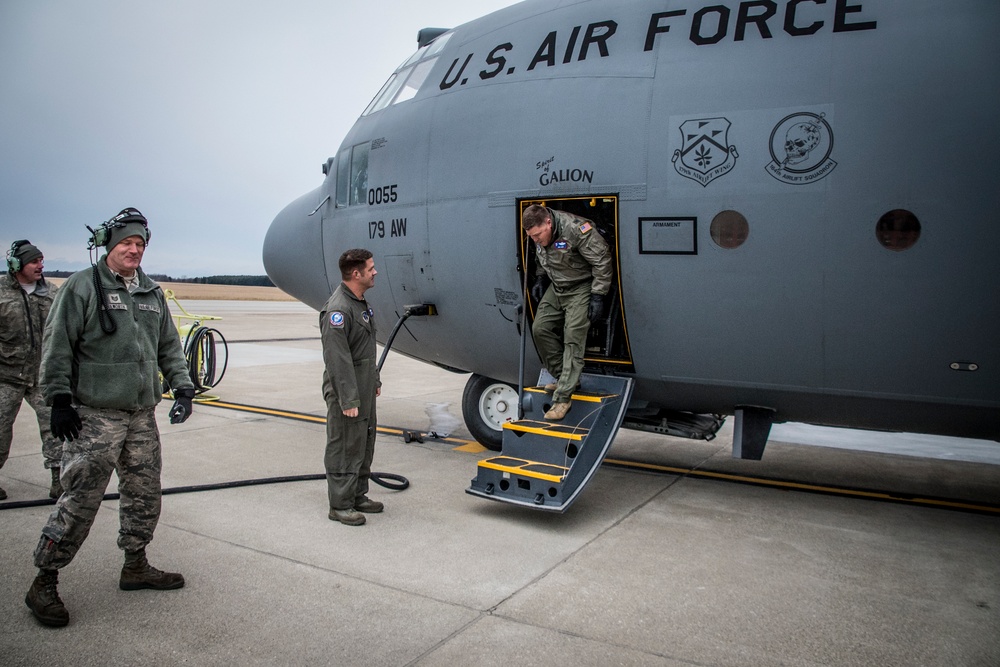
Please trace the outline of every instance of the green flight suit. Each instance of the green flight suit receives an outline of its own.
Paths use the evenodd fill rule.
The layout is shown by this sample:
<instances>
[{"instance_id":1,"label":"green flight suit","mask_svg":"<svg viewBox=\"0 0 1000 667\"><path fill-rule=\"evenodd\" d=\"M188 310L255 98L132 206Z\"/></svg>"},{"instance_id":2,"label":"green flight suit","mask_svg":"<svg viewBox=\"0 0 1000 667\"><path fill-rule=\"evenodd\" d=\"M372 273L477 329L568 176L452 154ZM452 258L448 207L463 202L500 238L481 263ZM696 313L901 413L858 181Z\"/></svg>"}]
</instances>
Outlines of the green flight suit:
<instances>
[{"instance_id":1,"label":"green flight suit","mask_svg":"<svg viewBox=\"0 0 1000 667\"><path fill-rule=\"evenodd\" d=\"M350 510L368 491L377 425L376 410L376 391L381 385L377 368L374 316L365 299L356 297L343 282L333 293L320 312L320 328L325 368L323 376L323 392L327 407L327 442L324 459L327 477L330 508L336 510ZM346 417L342 411L358 407L358 417Z\"/></svg>"},{"instance_id":2,"label":"green flight suit","mask_svg":"<svg viewBox=\"0 0 1000 667\"><path fill-rule=\"evenodd\" d=\"M608 246L595 227L593 222L566 212L550 210L553 222L553 241L547 248L536 244L536 252L539 274L546 274L551 282L540 303L532 328L533 339L544 366L559 381L552 397L554 403L569 402L583 369L583 359L589 326L588 309L591 294L608 295L612 278L612 260Z\"/></svg>"}]
</instances>

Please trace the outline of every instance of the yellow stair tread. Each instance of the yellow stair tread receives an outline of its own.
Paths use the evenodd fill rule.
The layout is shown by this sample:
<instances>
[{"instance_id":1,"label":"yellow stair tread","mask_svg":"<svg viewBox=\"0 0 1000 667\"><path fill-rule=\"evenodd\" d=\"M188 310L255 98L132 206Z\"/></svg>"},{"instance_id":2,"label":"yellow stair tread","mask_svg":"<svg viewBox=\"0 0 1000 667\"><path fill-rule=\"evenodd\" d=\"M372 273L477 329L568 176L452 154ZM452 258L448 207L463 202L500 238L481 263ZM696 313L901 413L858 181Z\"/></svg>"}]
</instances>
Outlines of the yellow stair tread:
<instances>
[{"instance_id":1,"label":"yellow stair tread","mask_svg":"<svg viewBox=\"0 0 1000 667\"><path fill-rule=\"evenodd\" d=\"M531 420L520 420L515 422L506 422L502 425L504 429L526 433L532 433L545 436L563 438L578 441L582 441L590 431L586 428L566 425L554 422Z\"/></svg>"},{"instance_id":2,"label":"yellow stair tread","mask_svg":"<svg viewBox=\"0 0 1000 667\"><path fill-rule=\"evenodd\" d=\"M507 456L499 456L479 461L479 467L486 468L503 472L555 482L561 482L565 477L569 469L562 466Z\"/></svg>"},{"instance_id":3,"label":"yellow stair tread","mask_svg":"<svg viewBox=\"0 0 1000 667\"><path fill-rule=\"evenodd\" d=\"M598 403L610 398L614 398L618 394L609 394L581 393L577 392L572 394L571 399L576 401ZM534 387L526 387L524 391L535 393L547 394L552 392L547 392L543 387L538 386Z\"/></svg>"}]
</instances>

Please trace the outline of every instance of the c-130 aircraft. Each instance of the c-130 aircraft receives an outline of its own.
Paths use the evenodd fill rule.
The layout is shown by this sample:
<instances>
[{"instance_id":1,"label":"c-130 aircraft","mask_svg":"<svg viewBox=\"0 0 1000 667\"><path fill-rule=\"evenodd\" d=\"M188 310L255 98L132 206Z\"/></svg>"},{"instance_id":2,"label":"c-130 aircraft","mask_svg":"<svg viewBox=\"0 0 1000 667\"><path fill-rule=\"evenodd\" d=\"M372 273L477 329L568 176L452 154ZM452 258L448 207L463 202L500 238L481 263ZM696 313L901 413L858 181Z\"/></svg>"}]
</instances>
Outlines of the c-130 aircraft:
<instances>
[{"instance_id":1,"label":"c-130 aircraft","mask_svg":"<svg viewBox=\"0 0 1000 667\"><path fill-rule=\"evenodd\" d=\"M519 227L521 211L534 202L592 219L612 248L616 274L607 316L590 330L585 378L613 377L631 380L618 423L655 432L711 438L726 415L735 415L734 457L760 459L772 423L789 422L1000 440L1000 295L996 257L1000 242L1000 132L995 131L1000 112L1000 4L989 0L662 0L528 0L450 30L420 30L417 51L393 73L323 168L324 182L280 211L267 233L263 253L267 273L278 286L318 310L340 281L337 259L345 248L366 247L374 253L381 282L365 295L382 318L380 340L412 304L433 304L436 315L405 320L392 349L447 369L471 373L462 405L469 432L491 449L500 449L504 431L542 393L519 400L522 311L534 274L534 249ZM525 376L536 377L541 369L528 335Z\"/></svg>"}]
</instances>

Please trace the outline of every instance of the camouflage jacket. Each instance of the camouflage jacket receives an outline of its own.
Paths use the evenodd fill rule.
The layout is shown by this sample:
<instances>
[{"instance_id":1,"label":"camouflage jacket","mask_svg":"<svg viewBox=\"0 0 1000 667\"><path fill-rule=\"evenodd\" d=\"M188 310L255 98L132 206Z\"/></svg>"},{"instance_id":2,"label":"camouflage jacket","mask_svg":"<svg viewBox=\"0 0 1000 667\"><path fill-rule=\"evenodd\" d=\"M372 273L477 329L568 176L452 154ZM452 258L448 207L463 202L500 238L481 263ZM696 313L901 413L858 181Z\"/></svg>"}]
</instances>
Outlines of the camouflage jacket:
<instances>
[{"instance_id":1,"label":"camouflage jacket","mask_svg":"<svg viewBox=\"0 0 1000 667\"><path fill-rule=\"evenodd\" d=\"M193 388L177 333L161 288L139 269L139 286L130 294L125 286L110 270L104 256L97 263L99 277L104 289L106 306L116 326L115 333L107 334L101 328L98 311L99 305L91 268L75 273L67 279L54 299L44 337L41 383L47 403L51 404L54 396L69 393L78 404L96 408L131 409L153 407L163 398L158 369L173 389Z\"/></svg>"},{"instance_id":2,"label":"camouflage jacket","mask_svg":"<svg viewBox=\"0 0 1000 667\"><path fill-rule=\"evenodd\" d=\"M41 356L43 332L56 289L43 279L39 280L33 293L27 295L14 275L7 273L0 277L0 381L19 385L32 386L37 383Z\"/></svg>"},{"instance_id":3,"label":"camouflage jacket","mask_svg":"<svg viewBox=\"0 0 1000 667\"><path fill-rule=\"evenodd\" d=\"M561 290L570 288L583 281L592 279L591 290L593 294L605 295L610 291L612 276L612 261L608 245L591 221L566 212L551 210L553 222L553 242L547 247L536 244L536 252L540 271L548 276L556 288Z\"/></svg>"}]
</instances>

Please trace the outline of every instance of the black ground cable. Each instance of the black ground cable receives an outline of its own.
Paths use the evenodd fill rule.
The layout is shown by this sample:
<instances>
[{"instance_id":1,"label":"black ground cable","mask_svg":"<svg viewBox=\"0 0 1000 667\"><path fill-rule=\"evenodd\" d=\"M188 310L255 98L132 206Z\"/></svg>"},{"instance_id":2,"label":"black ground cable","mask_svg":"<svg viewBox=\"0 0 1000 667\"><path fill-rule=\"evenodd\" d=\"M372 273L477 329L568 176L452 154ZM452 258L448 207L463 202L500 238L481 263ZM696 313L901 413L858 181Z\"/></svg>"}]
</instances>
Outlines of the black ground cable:
<instances>
[{"instance_id":1,"label":"black ground cable","mask_svg":"<svg viewBox=\"0 0 1000 667\"><path fill-rule=\"evenodd\" d=\"M184 352L188 365L188 371L192 381L196 386L197 393L202 393L218 385L224 377L228 364L229 351L227 342L222 334L216 329L200 326L188 333L184 345ZM215 352L216 335L222 344L225 355L221 372L217 378L215 376L217 368L217 356ZM201 356L206 366L204 377L199 380L199 376L201 371L198 352L200 348L202 352Z\"/></svg>"},{"instance_id":2,"label":"black ground cable","mask_svg":"<svg viewBox=\"0 0 1000 667\"><path fill-rule=\"evenodd\" d=\"M326 473L276 477L241 480L200 485L193 485L169 488L161 490L161 495L168 495L235 488L260 485L302 481L326 480ZM390 473L377 473L373 472L370 476L371 481L391 490L402 491L409 487L409 481L404 477ZM54 499L47 498L37 500L15 501L0 503L0 511L4 510L53 505L58 501ZM120 498L120 493L107 493L103 496L102 501L115 500ZM388 483L386 479L393 480L399 483Z\"/></svg>"},{"instance_id":3,"label":"black ground cable","mask_svg":"<svg viewBox=\"0 0 1000 667\"><path fill-rule=\"evenodd\" d=\"M92 279L98 302L98 317L100 325L104 333L109 335L115 333L117 328L116 323L107 306L105 296L105 291L96 264L92 264Z\"/></svg>"},{"instance_id":4,"label":"black ground cable","mask_svg":"<svg viewBox=\"0 0 1000 667\"><path fill-rule=\"evenodd\" d=\"M188 363L189 374L199 393L215 386L221 380L228 362L228 347L222 334L216 330L201 326L190 332L185 340L184 350ZM326 473L294 476L251 479L209 484L168 488L161 491L161 495L167 495L233 488L258 485L299 481L310 481L326 479ZM370 481L390 490L402 491L409 487L410 483L406 477L394 473L370 472ZM397 322L388 340L378 365L380 370L391 345L392 340L405 320L412 315L425 315L434 313L433 306L425 305L407 306L403 315ZM194 352L206 337L212 344L204 353L210 358L208 363L213 382L206 382L204 386L198 380L197 356ZM226 350L226 363L223 368L223 372L218 379L214 379L215 361L213 334L218 334ZM0 503L0 510L54 505L56 500L47 498L33 501L16 501ZM121 498L119 493L106 493L101 500L115 500Z\"/></svg>"}]
</instances>

